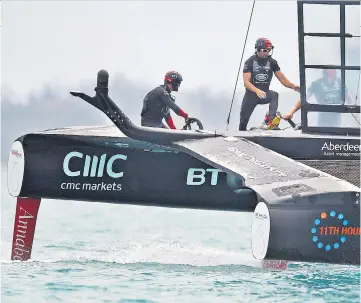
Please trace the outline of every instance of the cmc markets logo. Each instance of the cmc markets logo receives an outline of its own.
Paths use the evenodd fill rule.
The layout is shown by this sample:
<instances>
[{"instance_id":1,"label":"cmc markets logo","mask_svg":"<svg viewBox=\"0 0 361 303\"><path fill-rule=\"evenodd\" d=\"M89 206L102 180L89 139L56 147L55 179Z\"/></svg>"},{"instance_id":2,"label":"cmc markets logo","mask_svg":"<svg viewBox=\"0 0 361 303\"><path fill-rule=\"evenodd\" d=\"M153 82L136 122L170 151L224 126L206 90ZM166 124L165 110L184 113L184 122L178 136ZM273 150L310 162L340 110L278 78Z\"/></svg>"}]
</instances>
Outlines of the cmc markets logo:
<instances>
[{"instance_id":1,"label":"cmc markets logo","mask_svg":"<svg viewBox=\"0 0 361 303\"><path fill-rule=\"evenodd\" d=\"M323 155L328 156L344 156L342 157L360 156L360 145L358 144L353 144L349 142L347 142L343 144L334 143L330 141L324 143L321 149Z\"/></svg>"},{"instance_id":2,"label":"cmc markets logo","mask_svg":"<svg viewBox=\"0 0 361 303\"><path fill-rule=\"evenodd\" d=\"M360 227L350 226L350 222L342 213L338 213L333 210L329 212L322 212L319 217L314 220L314 225L311 229L312 239L318 249L323 249L326 251L330 251L333 249L339 249L341 245L344 245L349 237L356 236L360 236Z\"/></svg>"},{"instance_id":3,"label":"cmc markets logo","mask_svg":"<svg viewBox=\"0 0 361 303\"><path fill-rule=\"evenodd\" d=\"M65 182L61 183L61 190L86 190L101 191L116 190L118 191L122 189L121 184L115 181L111 183L101 182L90 182L93 180L107 176L113 179L123 178L124 172L115 170L115 168L120 166L116 165L116 161L123 161L127 160L127 156L122 154L115 154L110 157L106 154L104 154L99 157L95 155L90 156L74 150L66 155L63 162L63 172L69 177L84 177L85 181L83 182Z\"/></svg>"}]
</instances>

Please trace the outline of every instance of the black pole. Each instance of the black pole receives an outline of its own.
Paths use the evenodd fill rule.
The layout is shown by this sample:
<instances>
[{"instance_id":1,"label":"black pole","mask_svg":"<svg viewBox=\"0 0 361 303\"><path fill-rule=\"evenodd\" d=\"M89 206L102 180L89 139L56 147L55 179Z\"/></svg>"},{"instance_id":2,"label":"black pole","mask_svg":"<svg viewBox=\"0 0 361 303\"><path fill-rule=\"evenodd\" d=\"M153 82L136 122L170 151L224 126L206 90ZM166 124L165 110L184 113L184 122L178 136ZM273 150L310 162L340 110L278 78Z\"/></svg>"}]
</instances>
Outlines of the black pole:
<instances>
[{"instance_id":1,"label":"black pole","mask_svg":"<svg viewBox=\"0 0 361 303\"><path fill-rule=\"evenodd\" d=\"M345 54L345 35L344 37L345 31L345 6L344 4L340 4L340 35L341 33L340 40L341 62L341 66L343 67L346 65ZM345 103L345 69L341 69L341 101L342 99Z\"/></svg>"},{"instance_id":2,"label":"black pole","mask_svg":"<svg viewBox=\"0 0 361 303\"><path fill-rule=\"evenodd\" d=\"M308 124L307 115L308 109L307 105L308 105L306 98L306 84L305 63L305 59L304 36L304 23L303 21L304 17L303 6L303 2L298 1L297 5L298 17L298 29L299 51L299 64L300 86L301 110L301 120L302 132L307 132L308 128Z\"/></svg>"}]
</instances>

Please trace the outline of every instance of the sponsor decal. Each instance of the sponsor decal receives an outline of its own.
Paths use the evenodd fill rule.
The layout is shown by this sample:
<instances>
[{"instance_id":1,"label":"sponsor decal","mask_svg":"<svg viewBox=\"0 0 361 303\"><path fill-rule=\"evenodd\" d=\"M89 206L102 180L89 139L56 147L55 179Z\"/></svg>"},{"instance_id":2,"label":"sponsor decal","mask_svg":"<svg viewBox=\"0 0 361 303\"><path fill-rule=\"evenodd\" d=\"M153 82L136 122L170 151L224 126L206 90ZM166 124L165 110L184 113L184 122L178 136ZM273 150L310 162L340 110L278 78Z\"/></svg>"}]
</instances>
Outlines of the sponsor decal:
<instances>
[{"instance_id":1,"label":"sponsor decal","mask_svg":"<svg viewBox=\"0 0 361 303\"><path fill-rule=\"evenodd\" d=\"M33 236L28 234L28 228L30 224L30 220L35 220L34 216L29 212L24 209L25 208L20 207L19 215L16 219L15 231L13 243L13 253L12 260L18 260L23 261L21 260L27 259L30 252L29 242L32 242L28 238Z\"/></svg>"},{"instance_id":2,"label":"sponsor decal","mask_svg":"<svg viewBox=\"0 0 361 303\"><path fill-rule=\"evenodd\" d=\"M260 74L262 73L258 74L254 77L260 82L264 82L267 81L269 77L268 74Z\"/></svg>"},{"instance_id":3,"label":"sponsor decal","mask_svg":"<svg viewBox=\"0 0 361 303\"><path fill-rule=\"evenodd\" d=\"M196 186L209 185L214 186L218 185L219 178L219 174L224 172L218 169L214 168L202 169L204 168L189 168L187 172L186 183L189 186ZM245 181L244 178L232 174L226 173L226 182L229 188L236 193L239 193L245 185Z\"/></svg>"},{"instance_id":4,"label":"sponsor decal","mask_svg":"<svg viewBox=\"0 0 361 303\"><path fill-rule=\"evenodd\" d=\"M268 216L264 214L256 212L254 213L255 219L265 220L268 219Z\"/></svg>"},{"instance_id":5,"label":"sponsor decal","mask_svg":"<svg viewBox=\"0 0 361 303\"><path fill-rule=\"evenodd\" d=\"M269 241L270 231L270 216L269 211L267 205L263 202L259 202L256 207L254 211L252 224L251 239L251 244L252 252L253 256L257 259L264 259L267 253Z\"/></svg>"},{"instance_id":6,"label":"sponsor decal","mask_svg":"<svg viewBox=\"0 0 361 303\"><path fill-rule=\"evenodd\" d=\"M321 154L325 156L332 156L351 157L355 157L353 156L359 157L360 155L360 145L358 144L353 144L349 142L348 142L344 144L334 143L330 141L325 141L321 148Z\"/></svg>"},{"instance_id":7,"label":"sponsor decal","mask_svg":"<svg viewBox=\"0 0 361 303\"><path fill-rule=\"evenodd\" d=\"M205 169L199 168L190 168L189 170L188 168L187 179L186 184L190 186L198 186L203 185L206 181L206 176L205 178L206 173L210 173L211 175L210 183L213 187L214 186L218 184L218 175L220 171L218 169L212 168Z\"/></svg>"},{"instance_id":8,"label":"sponsor decal","mask_svg":"<svg viewBox=\"0 0 361 303\"><path fill-rule=\"evenodd\" d=\"M332 209L330 212L322 212L319 217L314 220L314 224L311 229L312 240L318 249L321 249L327 252L339 249L343 245L345 245L346 241L351 237L360 236L360 226L351 226L349 220L345 217L343 213L338 213Z\"/></svg>"},{"instance_id":9,"label":"sponsor decal","mask_svg":"<svg viewBox=\"0 0 361 303\"><path fill-rule=\"evenodd\" d=\"M100 157L95 155L89 155L76 151L72 151L65 156L63 163L63 171L66 176L73 178L82 178L86 179L82 182L63 182L60 186L62 190L77 190L100 191L118 191L122 190L122 187L118 180L118 179L123 177L124 173L119 167L118 163L127 160L127 156L122 154L117 154L110 156L107 154L102 154ZM109 178L115 181L108 183L103 181L99 182L98 179Z\"/></svg>"},{"instance_id":10,"label":"sponsor decal","mask_svg":"<svg viewBox=\"0 0 361 303\"><path fill-rule=\"evenodd\" d=\"M327 100L332 101L336 100L339 101L340 99L340 95L336 92L328 92L330 93L326 93L325 98Z\"/></svg>"},{"instance_id":11,"label":"sponsor decal","mask_svg":"<svg viewBox=\"0 0 361 303\"><path fill-rule=\"evenodd\" d=\"M24 151L22 144L18 141L15 141L12 145L8 162L7 177L8 192L13 196L17 197L20 193L22 186L25 166Z\"/></svg>"},{"instance_id":12,"label":"sponsor decal","mask_svg":"<svg viewBox=\"0 0 361 303\"><path fill-rule=\"evenodd\" d=\"M234 152L237 156L246 160L257 166L266 170L274 174L278 175L280 177L287 177L287 174L286 174L277 168L272 166L271 166L263 161L257 159L253 156L252 155L248 155L237 148L235 147L228 147L227 150L231 152Z\"/></svg>"},{"instance_id":13,"label":"sponsor decal","mask_svg":"<svg viewBox=\"0 0 361 303\"><path fill-rule=\"evenodd\" d=\"M19 159L21 159L23 156L22 152L19 151L13 148L12 150L11 148L11 154L15 157Z\"/></svg>"}]
</instances>

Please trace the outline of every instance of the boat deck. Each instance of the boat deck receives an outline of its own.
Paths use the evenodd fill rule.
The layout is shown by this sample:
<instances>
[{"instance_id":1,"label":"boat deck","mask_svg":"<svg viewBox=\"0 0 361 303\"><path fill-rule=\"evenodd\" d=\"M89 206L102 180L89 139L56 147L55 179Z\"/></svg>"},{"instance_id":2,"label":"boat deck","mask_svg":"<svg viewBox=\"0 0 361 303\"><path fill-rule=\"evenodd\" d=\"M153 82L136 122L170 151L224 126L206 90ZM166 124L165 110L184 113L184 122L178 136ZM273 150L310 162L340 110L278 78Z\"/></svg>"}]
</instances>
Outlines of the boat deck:
<instances>
[{"instance_id":1,"label":"boat deck","mask_svg":"<svg viewBox=\"0 0 361 303\"><path fill-rule=\"evenodd\" d=\"M310 134L304 133L300 130L287 129L285 130L268 130L254 129L256 130L242 131L227 131L207 130L207 132L213 132L216 134L221 134L225 136L250 139L260 137L288 138L305 139L315 139L332 140L336 139L347 140L360 140L360 136L324 135L326 134ZM62 128L50 129L37 132L37 134L49 134L73 136L84 136L107 137L126 137L115 125L104 125L102 126L77 126Z\"/></svg>"}]
</instances>

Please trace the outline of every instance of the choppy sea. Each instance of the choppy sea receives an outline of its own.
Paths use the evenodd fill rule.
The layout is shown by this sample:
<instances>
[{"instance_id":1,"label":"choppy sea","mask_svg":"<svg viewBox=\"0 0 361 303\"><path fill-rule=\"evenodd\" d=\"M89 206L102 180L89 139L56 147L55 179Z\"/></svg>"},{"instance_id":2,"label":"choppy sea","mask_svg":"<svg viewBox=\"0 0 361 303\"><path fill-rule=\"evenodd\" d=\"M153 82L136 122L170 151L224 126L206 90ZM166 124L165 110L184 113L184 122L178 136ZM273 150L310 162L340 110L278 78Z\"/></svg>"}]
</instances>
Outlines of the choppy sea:
<instances>
[{"instance_id":1,"label":"choppy sea","mask_svg":"<svg viewBox=\"0 0 361 303\"><path fill-rule=\"evenodd\" d=\"M356 266L340 266L321 264L290 263L285 270L264 268L260 262L253 259L250 251L252 214L164 208L68 201L42 200L39 211L31 262L10 261L11 244L16 200L7 193L5 167L2 167L1 216L1 302L31 303L52 302L228 302L310 302L314 303L329 302L345 303L360 302L360 268Z\"/></svg>"}]
</instances>

